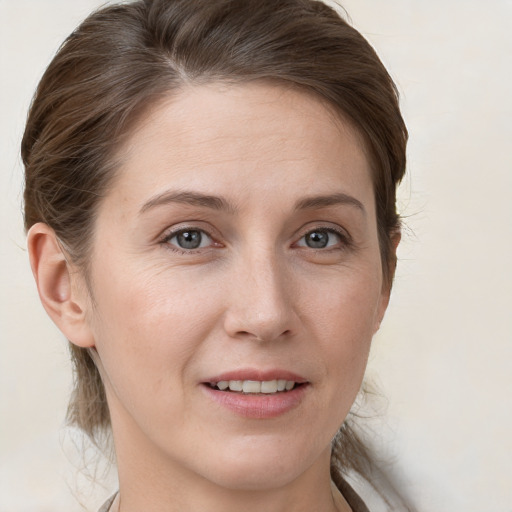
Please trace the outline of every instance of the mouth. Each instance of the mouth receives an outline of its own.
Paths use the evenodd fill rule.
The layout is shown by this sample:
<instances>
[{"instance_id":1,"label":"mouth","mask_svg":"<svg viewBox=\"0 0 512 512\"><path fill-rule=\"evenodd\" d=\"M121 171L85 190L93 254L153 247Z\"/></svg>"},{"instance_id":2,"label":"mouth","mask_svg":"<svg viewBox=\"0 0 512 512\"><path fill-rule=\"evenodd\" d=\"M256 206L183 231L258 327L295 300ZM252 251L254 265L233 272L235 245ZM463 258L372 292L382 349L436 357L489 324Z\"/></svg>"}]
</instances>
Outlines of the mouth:
<instances>
[{"instance_id":1,"label":"mouth","mask_svg":"<svg viewBox=\"0 0 512 512\"><path fill-rule=\"evenodd\" d=\"M203 382L202 387L207 397L215 403L220 405L239 416L248 419L270 419L284 415L296 408L304 401L309 394L310 382L296 374L282 370L261 371L255 370L241 370L222 374Z\"/></svg>"},{"instance_id":2,"label":"mouth","mask_svg":"<svg viewBox=\"0 0 512 512\"><path fill-rule=\"evenodd\" d=\"M223 380L216 382L205 383L206 385L215 390L235 393L261 395L273 395L286 393L306 384L303 382L297 382L293 380L277 379L260 381L258 380Z\"/></svg>"}]
</instances>

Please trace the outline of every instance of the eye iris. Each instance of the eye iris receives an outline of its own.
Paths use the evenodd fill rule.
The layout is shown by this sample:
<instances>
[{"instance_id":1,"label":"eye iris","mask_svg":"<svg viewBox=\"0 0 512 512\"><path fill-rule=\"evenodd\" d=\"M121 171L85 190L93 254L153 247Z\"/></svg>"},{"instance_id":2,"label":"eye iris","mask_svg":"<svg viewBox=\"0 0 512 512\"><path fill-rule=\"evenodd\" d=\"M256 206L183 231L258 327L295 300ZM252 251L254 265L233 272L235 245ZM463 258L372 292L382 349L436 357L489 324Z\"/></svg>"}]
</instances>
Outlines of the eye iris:
<instances>
[{"instance_id":1,"label":"eye iris","mask_svg":"<svg viewBox=\"0 0 512 512\"><path fill-rule=\"evenodd\" d=\"M195 230L186 230L188 231L183 231L176 236L177 242L180 247L187 249L194 249L199 247L202 240L202 236L200 231Z\"/></svg>"},{"instance_id":2,"label":"eye iris","mask_svg":"<svg viewBox=\"0 0 512 512\"><path fill-rule=\"evenodd\" d=\"M314 248L323 248L327 246L329 240L329 236L327 232L321 231L317 231L309 233L305 236L307 247Z\"/></svg>"}]
</instances>

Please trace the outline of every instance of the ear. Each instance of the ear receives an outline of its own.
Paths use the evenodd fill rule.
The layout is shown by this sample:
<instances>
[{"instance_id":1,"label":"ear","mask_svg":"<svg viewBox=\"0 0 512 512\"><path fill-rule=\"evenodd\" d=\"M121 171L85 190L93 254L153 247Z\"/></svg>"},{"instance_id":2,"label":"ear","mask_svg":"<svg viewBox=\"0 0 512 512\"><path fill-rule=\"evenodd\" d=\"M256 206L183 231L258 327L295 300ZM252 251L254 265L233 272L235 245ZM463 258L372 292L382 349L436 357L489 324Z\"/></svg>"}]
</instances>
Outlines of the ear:
<instances>
[{"instance_id":1,"label":"ear","mask_svg":"<svg viewBox=\"0 0 512 512\"><path fill-rule=\"evenodd\" d=\"M94 339L87 321L87 310L90 302L85 285L79 282L81 278L77 269L70 265L53 229L43 223L37 223L30 228L27 237L27 244L31 267L37 286L40 299L44 308L53 321L69 341L80 347L94 347Z\"/></svg>"},{"instance_id":2,"label":"ear","mask_svg":"<svg viewBox=\"0 0 512 512\"><path fill-rule=\"evenodd\" d=\"M388 273L389 278L387 281L383 281L381 295L374 328L374 334L378 331L389 303L392 284L396 268L397 259L396 252L401 239L401 232L399 229L391 235L391 250Z\"/></svg>"}]
</instances>

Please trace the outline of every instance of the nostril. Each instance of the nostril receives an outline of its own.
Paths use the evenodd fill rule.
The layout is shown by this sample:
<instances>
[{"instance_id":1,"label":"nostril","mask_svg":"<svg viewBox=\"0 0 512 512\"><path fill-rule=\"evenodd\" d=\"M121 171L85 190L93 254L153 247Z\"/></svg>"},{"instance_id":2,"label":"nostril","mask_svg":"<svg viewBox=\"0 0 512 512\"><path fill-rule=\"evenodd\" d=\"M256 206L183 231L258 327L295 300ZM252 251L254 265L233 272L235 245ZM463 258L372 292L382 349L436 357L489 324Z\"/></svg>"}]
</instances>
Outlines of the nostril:
<instances>
[{"instance_id":1,"label":"nostril","mask_svg":"<svg viewBox=\"0 0 512 512\"><path fill-rule=\"evenodd\" d=\"M239 331L235 334L242 338L250 338L256 341L261 342L265 342L270 341L277 340L281 338L290 336L292 331L288 329L277 335L273 334L262 334L252 333L248 331Z\"/></svg>"},{"instance_id":2,"label":"nostril","mask_svg":"<svg viewBox=\"0 0 512 512\"><path fill-rule=\"evenodd\" d=\"M238 331L236 334L237 336L242 337L253 337L257 338L256 336L251 334L250 332L246 331Z\"/></svg>"}]
</instances>

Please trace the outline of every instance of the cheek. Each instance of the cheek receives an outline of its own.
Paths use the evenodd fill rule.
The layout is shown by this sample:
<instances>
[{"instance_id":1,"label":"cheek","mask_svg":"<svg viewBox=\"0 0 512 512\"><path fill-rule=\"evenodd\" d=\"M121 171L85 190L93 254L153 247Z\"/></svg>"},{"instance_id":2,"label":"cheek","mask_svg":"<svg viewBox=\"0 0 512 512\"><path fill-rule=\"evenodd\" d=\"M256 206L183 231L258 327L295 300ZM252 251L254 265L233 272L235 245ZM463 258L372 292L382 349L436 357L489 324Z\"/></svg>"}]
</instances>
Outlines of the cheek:
<instances>
[{"instance_id":1,"label":"cheek","mask_svg":"<svg viewBox=\"0 0 512 512\"><path fill-rule=\"evenodd\" d=\"M193 279L186 273L167 268L161 269L135 261L124 265L105 265L97 272L95 281L99 283L96 287L95 295L102 327L109 330L108 338L120 338L119 333L124 333L126 344L137 346L142 340L136 334L146 339L144 345L151 346L161 342L168 347L169 338L173 338L172 346L180 343L184 333L193 331L198 326L193 317L197 318L197 309L200 304L206 322L208 318L209 303L208 298L211 294L197 279ZM131 333L132 337L125 334Z\"/></svg>"},{"instance_id":2,"label":"cheek","mask_svg":"<svg viewBox=\"0 0 512 512\"><path fill-rule=\"evenodd\" d=\"M194 361L201 343L206 337L216 318L214 306L210 301L198 301L197 291L160 276L148 279L146 274L133 274L128 287L115 281L108 286L103 286L97 300L101 318L96 317L96 346L102 365L102 376L105 386L113 423L127 426L130 432L144 432L147 438L164 439L172 432L171 436L180 439L188 432L187 407L190 398L188 394L193 377ZM201 322L196 321L199 315Z\"/></svg>"},{"instance_id":3,"label":"cheek","mask_svg":"<svg viewBox=\"0 0 512 512\"><path fill-rule=\"evenodd\" d=\"M380 309L381 299L379 274L370 270L366 272L347 274L346 278L331 279L325 286L318 286L314 292L309 292L306 306L311 330L320 347L319 352L324 360L327 377L326 382L342 391L346 391L348 396L355 396L361 384L375 326Z\"/></svg>"},{"instance_id":4,"label":"cheek","mask_svg":"<svg viewBox=\"0 0 512 512\"><path fill-rule=\"evenodd\" d=\"M206 289L191 285L189 280L176 278L176 273L171 280L170 273L152 273L148 271L134 270L123 272L111 267L111 271L95 277L99 279L108 275L110 279L97 282L108 282L109 286L97 286L96 300L98 313L94 315L93 326L97 349L103 365L107 386L111 386L119 397L142 401L148 396L161 396L168 400L179 400L182 384L188 377L191 362L198 346L215 324L217 316L216 306ZM177 393L168 393L171 386Z\"/></svg>"}]
</instances>

